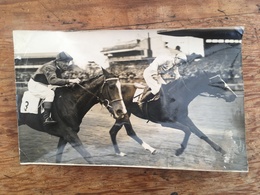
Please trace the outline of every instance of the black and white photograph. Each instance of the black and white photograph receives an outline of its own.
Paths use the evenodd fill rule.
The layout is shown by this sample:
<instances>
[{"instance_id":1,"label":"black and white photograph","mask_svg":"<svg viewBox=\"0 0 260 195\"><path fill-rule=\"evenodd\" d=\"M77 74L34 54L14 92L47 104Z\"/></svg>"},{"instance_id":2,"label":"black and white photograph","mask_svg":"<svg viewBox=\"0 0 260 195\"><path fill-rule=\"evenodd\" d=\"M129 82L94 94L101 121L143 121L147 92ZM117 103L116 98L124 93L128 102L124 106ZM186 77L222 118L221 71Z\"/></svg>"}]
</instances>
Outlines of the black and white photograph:
<instances>
[{"instance_id":1,"label":"black and white photograph","mask_svg":"<svg viewBox=\"0 0 260 195\"><path fill-rule=\"evenodd\" d=\"M14 65L16 80L16 95L19 151L21 165L37 164L91 166L135 167L164 169L232 172L248 172L248 167L245 134L244 97L244 90L242 56L242 39L244 31L242 26L221 28L170 29L120 30L60 31L49 31L19 30L13 31L14 51Z\"/></svg>"}]
</instances>

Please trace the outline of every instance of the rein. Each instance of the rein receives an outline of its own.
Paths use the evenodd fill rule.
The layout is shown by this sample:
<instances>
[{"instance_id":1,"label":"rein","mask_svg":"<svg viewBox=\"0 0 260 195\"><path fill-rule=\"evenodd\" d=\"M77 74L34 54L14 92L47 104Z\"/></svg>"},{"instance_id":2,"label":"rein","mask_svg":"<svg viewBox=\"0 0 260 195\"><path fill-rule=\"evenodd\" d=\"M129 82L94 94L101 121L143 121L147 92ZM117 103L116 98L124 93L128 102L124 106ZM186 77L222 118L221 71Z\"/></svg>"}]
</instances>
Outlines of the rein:
<instances>
[{"instance_id":1,"label":"rein","mask_svg":"<svg viewBox=\"0 0 260 195\"><path fill-rule=\"evenodd\" d=\"M100 103L105 105L105 107L109 109L109 108L113 108L112 107L110 104L114 102L121 101L123 100L121 99L119 99L111 100L110 103L108 99L105 99L103 101L100 97L93 93L85 87L82 85L78 83L77 85L83 89L85 91L97 98L97 99ZM104 86L105 85L107 81L114 80L118 80L118 78L107 78L109 79L105 79L101 87L100 93L102 94L102 93Z\"/></svg>"},{"instance_id":2,"label":"rein","mask_svg":"<svg viewBox=\"0 0 260 195\"><path fill-rule=\"evenodd\" d=\"M89 90L80 84L78 83L76 84L79 86L85 91L89 93L95 97L99 100L101 99L97 96L97 95L93 93Z\"/></svg>"},{"instance_id":3,"label":"rein","mask_svg":"<svg viewBox=\"0 0 260 195\"><path fill-rule=\"evenodd\" d=\"M180 78L186 89L191 93L193 92L189 89L184 81L184 79L182 77Z\"/></svg>"}]
</instances>

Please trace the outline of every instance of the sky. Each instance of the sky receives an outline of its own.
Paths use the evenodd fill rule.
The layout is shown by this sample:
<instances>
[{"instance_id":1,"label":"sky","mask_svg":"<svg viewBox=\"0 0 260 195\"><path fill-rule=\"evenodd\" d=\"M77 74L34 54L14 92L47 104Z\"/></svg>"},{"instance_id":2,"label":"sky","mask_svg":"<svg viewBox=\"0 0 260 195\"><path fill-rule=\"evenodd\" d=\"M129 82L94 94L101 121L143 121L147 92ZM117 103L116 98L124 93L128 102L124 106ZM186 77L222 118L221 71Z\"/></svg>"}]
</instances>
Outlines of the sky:
<instances>
[{"instance_id":1,"label":"sky","mask_svg":"<svg viewBox=\"0 0 260 195\"><path fill-rule=\"evenodd\" d=\"M98 64L105 67L108 65L107 59L100 51L105 47L113 46L117 44L123 43L128 41L132 41L138 38L142 40L148 37L148 31L138 30L100 30L96 31L94 30L92 31L66 32L60 31L13 31L14 45L14 50L15 56L18 54L45 53L56 53L64 51L70 54L74 59L74 63L82 67L87 64L88 61L94 61ZM156 34L157 30L153 30L149 31L149 36L159 36Z\"/></svg>"},{"instance_id":2,"label":"sky","mask_svg":"<svg viewBox=\"0 0 260 195\"><path fill-rule=\"evenodd\" d=\"M107 58L101 52L104 47L109 47L124 43L138 39L142 40L147 38L149 32L149 37L153 38L156 37L161 37L163 41L168 41L173 48L177 45L181 45L182 51L189 55L193 52L203 55L203 46L198 38L184 37L174 37L157 34L158 29L154 29L152 30L101 30L79 31L72 32L56 31L27 31L25 30L13 31L14 47L14 53L15 57L20 55L52 53L57 53L64 51L70 54L74 59L74 63L82 68L84 68L88 63L88 61L94 61L101 66L105 68L109 66Z\"/></svg>"}]
</instances>

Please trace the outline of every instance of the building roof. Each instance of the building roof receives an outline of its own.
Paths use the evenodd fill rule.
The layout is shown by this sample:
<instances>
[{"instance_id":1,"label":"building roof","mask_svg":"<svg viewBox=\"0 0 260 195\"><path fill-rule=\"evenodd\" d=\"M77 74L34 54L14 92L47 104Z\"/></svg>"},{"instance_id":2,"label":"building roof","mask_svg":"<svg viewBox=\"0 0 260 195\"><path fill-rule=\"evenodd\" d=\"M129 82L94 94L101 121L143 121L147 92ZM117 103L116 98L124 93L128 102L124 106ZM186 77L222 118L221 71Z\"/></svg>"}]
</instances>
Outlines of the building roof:
<instances>
[{"instance_id":1,"label":"building roof","mask_svg":"<svg viewBox=\"0 0 260 195\"><path fill-rule=\"evenodd\" d=\"M23 59L22 58L30 59L28 58L55 58L58 53L58 52L56 53L14 53L14 57L15 59L19 58Z\"/></svg>"},{"instance_id":2,"label":"building roof","mask_svg":"<svg viewBox=\"0 0 260 195\"><path fill-rule=\"evenodd\" d=\"M241 40L243 35L244 29L243 27L231 27L229 28L221 28L195 29L183 29L177 30L179 29L173 30L162 30L157 32L158 34L172 36L180 36L184 37L185 36L189 36L206 39L237 39Z\"/></svg>"},{"instance_id":3,"label":"building roof","mask_svg":"<svg viewBox=\"0 0 260 195\"><path fill-rule=\"evenodd\" d=\"M130 43L123 44L119 45L116 45L111 47L107 47L103 48L104 49L100 52L107 53L112 53L113 51L120 52L128 51L133 50L140 50L140 40L138 39L136 40L135 40Z\"/></svg>"}]
</instances>

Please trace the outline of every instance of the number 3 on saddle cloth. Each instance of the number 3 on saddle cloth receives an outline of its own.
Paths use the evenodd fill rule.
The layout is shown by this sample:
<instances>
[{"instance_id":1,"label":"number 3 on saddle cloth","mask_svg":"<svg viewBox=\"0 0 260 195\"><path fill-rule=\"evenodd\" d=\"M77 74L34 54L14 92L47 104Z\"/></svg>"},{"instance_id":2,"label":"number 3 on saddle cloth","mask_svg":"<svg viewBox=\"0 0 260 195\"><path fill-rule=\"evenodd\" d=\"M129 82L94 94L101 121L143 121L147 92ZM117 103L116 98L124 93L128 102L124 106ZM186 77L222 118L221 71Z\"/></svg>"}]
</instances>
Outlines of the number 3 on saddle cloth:
<instances>
[{"instance_id":1,"label":"number 3 on saddle cloth","mask_svg":"<svg viewBox=\"0 0 260 195\"><path fill-rule=\"evenodd\" d=\"M38 114L39 112L39 108L41 107L41 103L43 100L38 97L35 96L28 91L25 91L22 99L20 110L21 113L25 113ZM43 107L41 110L42 113L43 109Z\"/></svg>"}]
</instances>

